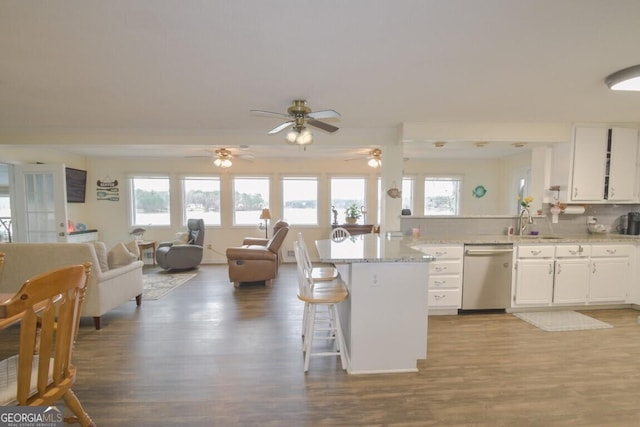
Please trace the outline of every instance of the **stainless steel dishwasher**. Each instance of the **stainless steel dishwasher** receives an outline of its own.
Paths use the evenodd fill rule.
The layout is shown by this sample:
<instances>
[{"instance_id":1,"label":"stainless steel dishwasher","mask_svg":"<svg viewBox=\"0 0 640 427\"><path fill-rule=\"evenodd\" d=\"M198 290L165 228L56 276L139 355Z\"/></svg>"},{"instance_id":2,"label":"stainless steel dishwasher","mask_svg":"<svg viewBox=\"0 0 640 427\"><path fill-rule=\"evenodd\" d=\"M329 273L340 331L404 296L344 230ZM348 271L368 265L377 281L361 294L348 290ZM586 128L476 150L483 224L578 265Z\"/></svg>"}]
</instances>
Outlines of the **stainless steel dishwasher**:
<instances>
[{"instance_id":1,"label":"stainless steel dishwasher","mask_svg":"<svg viewBox=\"0 0 640 427\"><path fill-rule=\"evenodd\" d=\"M512 260L513 248L512 244L499 244L493 245L474 244L465 246L463 265L462 308L463 312L470 310L499 310L503 311L510 306L512 275Z\"/></svg>"}]
</instances>

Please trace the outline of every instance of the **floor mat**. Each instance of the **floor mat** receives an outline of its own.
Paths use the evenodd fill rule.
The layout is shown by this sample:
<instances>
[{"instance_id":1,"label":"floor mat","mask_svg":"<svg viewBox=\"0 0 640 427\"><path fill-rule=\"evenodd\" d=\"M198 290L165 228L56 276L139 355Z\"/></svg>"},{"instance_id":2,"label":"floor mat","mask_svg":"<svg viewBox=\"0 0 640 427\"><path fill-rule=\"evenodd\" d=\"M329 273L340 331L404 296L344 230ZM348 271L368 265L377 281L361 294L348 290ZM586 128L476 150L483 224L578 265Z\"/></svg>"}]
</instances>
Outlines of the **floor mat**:
<instances>
[{"instance_id":1,"label":"floor mat","mask_svg":"<svg viewBox=\"0 0 640 427\"><path fill-rule=\"evenodd\" d=\"M176 288L187 282L187 281L196 276L196 274L180 274L158 273L154 273L150 274L143 274L143 293L142 300L157 300Z\"/></svg>"},{"instance_id":2,"label":"floor mat","mask_svg":"<svg viewBox=\"0 0 640 427\"><path fill-rule=\"evenodd\" d=\"M517 317L545 331L568 331L583 330L611 328L614 326L574 311L548 311L546 312L534 312L512 313Z\"/></svg>"}]
</instances>

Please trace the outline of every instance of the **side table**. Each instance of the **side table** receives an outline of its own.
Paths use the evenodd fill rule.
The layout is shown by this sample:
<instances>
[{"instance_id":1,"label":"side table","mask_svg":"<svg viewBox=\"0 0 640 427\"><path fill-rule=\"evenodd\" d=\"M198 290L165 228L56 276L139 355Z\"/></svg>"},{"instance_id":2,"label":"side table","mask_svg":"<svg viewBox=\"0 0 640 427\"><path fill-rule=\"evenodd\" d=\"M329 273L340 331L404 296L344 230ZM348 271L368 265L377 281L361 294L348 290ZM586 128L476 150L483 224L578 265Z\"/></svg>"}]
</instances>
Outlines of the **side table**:
<instances>
[{"instance_id":1,"label":"side table","mask_svg":"<svg viewBox=\"0 0 640 427\"><path fill-rule=\"evenodd\" d=\"M146 249L151 249L152 251L152 260L154 267L156 264L156 248L157 242L152 240L150 241L141 241L137 242L137 244L139 251L139 260L143 260L143 251Z\"/></svg>"}]
</instances>

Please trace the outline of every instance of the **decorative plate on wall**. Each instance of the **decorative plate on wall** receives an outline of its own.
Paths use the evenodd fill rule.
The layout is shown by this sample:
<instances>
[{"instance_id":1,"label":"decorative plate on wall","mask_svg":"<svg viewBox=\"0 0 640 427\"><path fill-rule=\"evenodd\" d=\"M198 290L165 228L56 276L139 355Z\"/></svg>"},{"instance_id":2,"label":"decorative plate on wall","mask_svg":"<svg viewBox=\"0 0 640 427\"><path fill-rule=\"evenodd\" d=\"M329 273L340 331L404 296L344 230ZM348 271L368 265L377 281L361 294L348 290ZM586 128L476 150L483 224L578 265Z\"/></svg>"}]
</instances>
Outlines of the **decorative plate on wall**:
<instances>
[{"instance_id":1,"label":"decorative plate on wall","mask_svg":"<svg viewBox=\"0 0 640 427\"><path fill-rule=\"evenodd\" d=\"M478 185L472 192L473 196L477 198L480 198L484 196L487 192L486 188L483 186L482 185Z\"/></svg>"}]
</instances>

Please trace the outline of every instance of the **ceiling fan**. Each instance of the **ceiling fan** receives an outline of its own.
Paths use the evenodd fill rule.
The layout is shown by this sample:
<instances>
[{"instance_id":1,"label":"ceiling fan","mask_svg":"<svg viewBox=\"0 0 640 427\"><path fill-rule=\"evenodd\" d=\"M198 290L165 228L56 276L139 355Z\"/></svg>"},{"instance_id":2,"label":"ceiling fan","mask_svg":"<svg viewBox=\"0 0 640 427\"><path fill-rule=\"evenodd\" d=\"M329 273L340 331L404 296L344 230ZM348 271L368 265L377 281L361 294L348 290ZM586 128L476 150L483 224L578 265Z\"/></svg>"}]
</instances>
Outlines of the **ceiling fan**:
<instances>
[{"instance_id":1,"label":"ceiling fan","mask_svg":"<svg viewBox=\"0 0 640 427\"><path fill-rule=\"evenodd\" d=\"M293 101L292 105L287 109L287 113L280 113L261 110L251 110L252 113L261 116L282 118L286 119L286 121L272 129L267 134L272 135L278 133L292 126L292 130L286 135L286 141L291 144L306 145L313 143L313 138L311 132L307 129L307 125L312 126L331 133L337 131L339 128L331 124L318 120L325 119L339 118L340 114L334 110L330 109L313 112L306 104L306 101L298 99Z\"/></svg>"},{"instance_id":2,"label":"ceiling fan","mask_svg":"<svg viewBox=\"0 0 640 427\"><path fill-rule=\"evenodd\" d=\"M367 163L370 167L377 168L381 167L382 163L381 156L382 158L382 150L378 148L370 149L366 155ZM346 159L344 160L347 161L362 160L362 157Z\"/></svg>"},{"instance_id":3,"label":"ceiling fan","mask_svg":"<svg viewBox=\"0 0 640 427\"><path fill-rule=\"evenodd\" d=\"M238 159L242 160L253 161L255 157L251 154L246 152L242 148L238 151L234 152L230 149L226 148L218 148L214 150L200 150L205 151L209 154L186 156L185 157L189 158L193 158L206 157L213 158L213 162L215 166L222 168L227 168L233 165L233 159Z\"/></svg>"}]
</instances>

